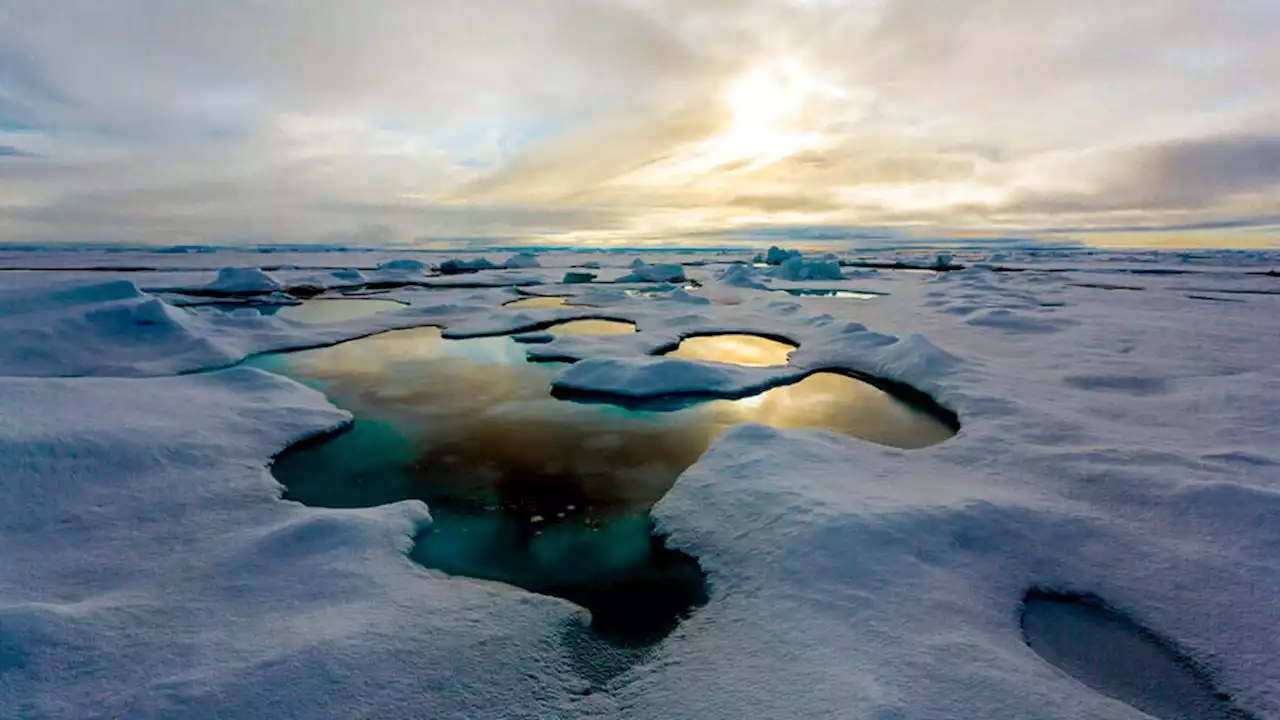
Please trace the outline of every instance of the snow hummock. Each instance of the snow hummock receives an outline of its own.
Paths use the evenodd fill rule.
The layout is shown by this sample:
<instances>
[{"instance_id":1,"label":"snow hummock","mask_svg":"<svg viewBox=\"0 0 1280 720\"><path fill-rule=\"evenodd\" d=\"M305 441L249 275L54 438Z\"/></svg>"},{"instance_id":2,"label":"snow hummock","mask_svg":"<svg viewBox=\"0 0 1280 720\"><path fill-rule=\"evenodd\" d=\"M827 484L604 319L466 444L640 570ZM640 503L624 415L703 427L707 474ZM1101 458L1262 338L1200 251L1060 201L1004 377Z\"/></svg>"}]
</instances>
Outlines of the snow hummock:
<instances>
[{"instance_id":1,"label":"snow hummock","mask_svg":"<svg viewBox=\"0 0 1280 720\"><path fill-rule=\"evenodd\" d=\"M362 283L365 279L364 275L357 269L348 268L333 271L329 274L333 279L344 282L358 283Z\"/></svg>"},{"instance_id":2,"label":"snow hummock","mask_svg":"<svg viewBox=\"0 0 1280 720\"><path fill-rule=\"evenodd\" d=\"M560 282L567 284L591 283L596 277L596 273L577 271L567 271Z\"/></svg>"},{"instance_id":3,"label":"snow hummock","mask_svg":"<svg viewBox=\"0 0 1280 720\"><path fill-rule=\"evenodd\" d=\"M472 259L463 259L455 258L444 261L439 265L439 269L442 273L451 274L473 272L483 270L494 269L496 266L487 259L483 257Z\"/></svg>"},{"instance_id":4,"label":"snow hummock","mask_svg":"<svg viewBox=\"0 0 1280 720\"><path fill-rule=\"evenodd\" d=\"M200 319L141 291L129 280L71 282L32 290L20 288L16 290L0 289L0 373L7 375L143 375L196 365L216 365L238 359L238 353L208 337L208 331Z\"/></svg>"},{"instance_id":5,"label":"snow hummock","mask_svg":"<svg viewBox=\"0 0 1280 720\"><path fill-rule=\"evenodd\" d=\"M389 272L412 274L423 274L428 268L427 264L422 261L415 259L402 258L381 263L377 266L377 270L383 272L391 271Z\"/></svg>"},{"instance_id":6,"label":"snow hummock","mask_svg":"<svg viewBox=\"0 0 1280 720\"><path fill-rule=\"evenodd\" d=\"M225 267L219 270L217 279L202 288L210 292L230 294L253 294L274 292L281 288L281 284L273 277L267 273L257 268L245 268Z\"/></svg>"},{"instance_id":7,"label":"snow hummock","mask_svg":"<svg viewBox=\"0 0 1280 720\"><path fill-rule=\"evenodd\" d=\"M758 280L758 276L754 268L742 263L736 263L716 272L716 280L722 284L741 288L760 289L767 289L766 285Z\"/></svg>"},{"instance_id":8,"label":"snow hummock","mask_svg":"<svg viewBox=\"0 0 1280 720\"><path fill-rule=\"evenodd\" d=\"M779 264L777 268L770 270L769 274L776 278L794 281L823 280L838 280L842 279L840 264L834 260L805 260L797 252L790 257Z\"/></svg>"},{"instance_id":9,"label":"snow hummock","mask_svg":"<svg viewBox=\"0 0 1280 720\"><path fill-rule=\"evenodd\" d=\"M503 267L509 269L527 269L540 267L540 264L535 254L527 252L524 252L513 255L504 262Z\"/></svg>"},{"instance_id":10,"label":"snow hummock","mask_svg":"<svg viewBox=\"0 0 1280 720\"><path fill-rule=\"evenodd\" d=\"M638 259L630 267L632 272L618 279L617 282L623 283L634 282L681 282L687 280L683 266L676 264L668 264L650 265Z\"/></svg>"},{"instance_id":11,"label":"snow hummock","mask_svg":"<svg viewBox=\"0 0 1280 720\"><path fill-rule=\"evenodd\" d=\"M711 305L712 301L708 298L695 295L681 287L677 287L667 292L663 293L656 298L660 301L673 302L677 302L696 305Z\"/></svg>"},{"instance_id":12,"label":"snow hummock","mask_svg":"<svg viewBox=\"0 0 1280 720\"><path fill-rule=\"evenodd\" d=\"M801 255L800 251L789 250L785 250L777 246L771 246L765 255L756 255L753 259L754 262L763 262L769 265L780 265L792 258L799 258Z\"/></svg>"}]
</instances>

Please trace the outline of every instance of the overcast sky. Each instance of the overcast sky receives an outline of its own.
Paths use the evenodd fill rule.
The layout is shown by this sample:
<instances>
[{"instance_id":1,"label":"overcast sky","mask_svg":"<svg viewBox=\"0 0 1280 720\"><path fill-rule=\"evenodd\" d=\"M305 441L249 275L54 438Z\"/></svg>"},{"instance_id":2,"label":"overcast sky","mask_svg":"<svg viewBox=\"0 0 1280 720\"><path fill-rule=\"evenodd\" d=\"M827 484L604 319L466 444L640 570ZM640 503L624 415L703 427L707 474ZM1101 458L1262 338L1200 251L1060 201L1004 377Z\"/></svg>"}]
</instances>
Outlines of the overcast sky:
<instances>
[{"instance_id":1,"label":"overcast sky","mask_svg":"<svg viewBox=\"0 0 1280 720\"><path fill-rule=\"evenodd\" d=\"M329 242L366 245L444 241L632 244L697 239L876 234L907 237L1080 237L1092 242L1275 246L1280 229L1280 1L1264 0L330 0L0 0L0 242L88 241L170 243Z\"/></svg>"}]
</instances>

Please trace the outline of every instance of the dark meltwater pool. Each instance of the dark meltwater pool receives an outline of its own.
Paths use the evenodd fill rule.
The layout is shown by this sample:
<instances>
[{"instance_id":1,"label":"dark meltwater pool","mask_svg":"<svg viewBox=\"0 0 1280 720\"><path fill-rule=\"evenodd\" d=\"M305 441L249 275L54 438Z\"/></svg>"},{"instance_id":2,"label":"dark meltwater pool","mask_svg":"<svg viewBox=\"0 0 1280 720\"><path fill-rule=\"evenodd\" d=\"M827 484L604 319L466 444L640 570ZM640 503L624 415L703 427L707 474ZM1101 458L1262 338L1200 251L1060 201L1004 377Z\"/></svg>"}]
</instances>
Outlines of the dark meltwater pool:
<instances>
[{"instance_id":1,"label":"dark meltwater pool","mask_svg":"<svg viewBox=\"0 0 1280 720\"><path fill-rule=\"evenodd\" d=\"M810 288L791 288L779 291L798 297L828 297L868 300L880 297L884 294L865 291L859 291L836 289Z\"/></svg>"},{"instance_id":2,"label":"dark meltwater pool","mask_svg":"<svg viewBox=\"0 0 1280 720\"><path fill-rule=\"evenodd\" d=\"M1028 592L1023 601L1022 626L1025 642L1047 661L1096 691L1124 702L1153 717L1165 720L1249 720L1250 715L1232 706L1228 697L1217 691L1206 671L1167 642L1133 620L1109 607L1098 597L1064 594L1036 589Z\"/></svg>"},{"instance_id":3,"label":"dark meltwater pool","mask_svg":"<svg viewBox=\"0 0 1280 720\"><path fill-rule=\"evenodd\" d=\"M335 435L295 446L278 456L272 468L288 499L323 507L368 507L415 497L430 506L434 523L417 537L411 556L421 564L452 574L500 581L570 600L592 611L592 633L617 644L645 644L663 636L684 613L706 601L703 575L694 558L667 548L653 534L648 510L727 426L750 421L790 428L821 428L899 447L922 447L951 437L952 426L861 381L827 372L741 400L714 400L667 412L563 401L550 396L551 380L563 365L528 363L523 346L506 337L446 341L435 327L385 333L321 349L254 357L249 364L291 377L318 389L356 417L352 427ZM568 324L571 331L608 329L634 331L630 324L586 319Z\"/></svg>"}]
</instances>

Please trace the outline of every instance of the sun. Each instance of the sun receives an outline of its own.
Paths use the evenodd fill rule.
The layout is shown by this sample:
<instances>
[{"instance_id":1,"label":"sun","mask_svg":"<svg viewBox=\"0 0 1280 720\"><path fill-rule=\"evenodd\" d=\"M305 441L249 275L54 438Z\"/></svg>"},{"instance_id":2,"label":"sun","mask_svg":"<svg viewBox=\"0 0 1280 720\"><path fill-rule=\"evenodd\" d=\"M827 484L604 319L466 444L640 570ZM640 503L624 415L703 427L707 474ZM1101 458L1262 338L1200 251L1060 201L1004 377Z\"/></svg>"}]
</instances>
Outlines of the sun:
<instances>
[{"instance_id":1,"label":"sun","mask_svg":"<svg viewBox=\"0 0 1280 720\"><path fill-rule=\"evenodd\" d=\"M823 139L812 107L817 101L842 96L841 90L823 82L797 61L777 60L752 66L728 82L717 100L725 111L727 122L720 132L686 146L669 158L649 166L640 173L626 179L649 184L661 184L699 176L748 173L772 164L794 154L821 146Z\"/></svg>"},{"instance_id":2,"label":"sun","mask_svg":"<svg viewBox=\"0 0 1280 720\"><path fill-rule=\"evenodd\" d=\"M806 139L809 134L795 127L805 101L805 89L795 71L788 73L785 66L763 66L741 76L730 85L725 94L725 100L731 112L731 122L726 133L712 140L734 155L752 156L765 161L794 152Z\"/></svg>"},{"instance_id":3,"label":"sun","mask_svg":"<svg viewBox=\"0 0 1280 720\"><path fill-rule=\"evenodd\" d=\"M724 93L723 100L729 109L730 123L723 133L708 139L703 150L722 165L733 165L740 173L756 169L817 145L821 137L807 108L818 96L835 94L836 90L818 81L814 75L794 61L776 61L755 66L731 82Z\"/></svg>"}]
</instances>

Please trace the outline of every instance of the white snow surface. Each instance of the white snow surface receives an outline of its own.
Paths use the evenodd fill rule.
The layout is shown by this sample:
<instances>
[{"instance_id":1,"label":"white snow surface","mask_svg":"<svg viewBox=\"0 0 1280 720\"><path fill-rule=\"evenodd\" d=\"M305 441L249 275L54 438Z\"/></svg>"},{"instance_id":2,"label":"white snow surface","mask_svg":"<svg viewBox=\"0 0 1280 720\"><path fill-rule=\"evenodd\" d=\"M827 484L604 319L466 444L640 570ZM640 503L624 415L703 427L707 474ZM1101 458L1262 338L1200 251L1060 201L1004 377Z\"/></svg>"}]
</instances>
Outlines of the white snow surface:
<instances>
[{"instance_id":1,"label":"white snow surface","mask_svg":"<svg viewBox=\"0 0 1280 720\"><path fill-rule=\"evenodd\" d=\"M701 286L687 290L624 278L634 257L612 253L540 252L540 269L490 270L443 280L424 268L374 269L398 258L385 253L12 253L0 254L0 264L38 270L0 273L0 507L0 718L144 717L915 718L1144 718L1144 714L1079 683L1033 654L1019 635L1018 601L1030 586L1096 593L1210 668L1220 688L1258 718L1280 717L1280 376L1276 255L1231 253L953 253L968 270L941 273L853 270L812 287L888 293L872 300L790 296L772 291L804 286L748 268L750 251L691 257L687 253L645 254L645 266L709 261L680 269ZM960 416L958 436L925 450L901 451L830 433L741 426L722 435L653 511L669 542L700 559L712 595L641 663L589 693L561 638L578 611L565 601L421 569L404 556L413 534L430 521L429 508L412 501L369 510L323 510L283 501L266 465L275 452L348 419L317 393L259 370L229 367L250 353L327 344L396 328L439 324L450 337L542 330L553 322L590 317L635 321L635 335L560 337L527 350L577 360L556 381L578 389L639 395L697 391L736 392L826 367L849 369L911 384ZM167 304L149 290L206 287L215 268L257 266L288 286L305 277L336 289L382 273L413 275L412 282L382 295L407 307L346 322L307 326L253 313L198 314ZM761 331L799 344L786 368L744 368L652 356L687 335ZM503 310L519 282L591 307ZM595 283L560 284L567 268L602 265ZM913 259L892 254L841 254L844 261ZM153 270L104 272L105 265Z\"/></svg>"}]
</instances>

